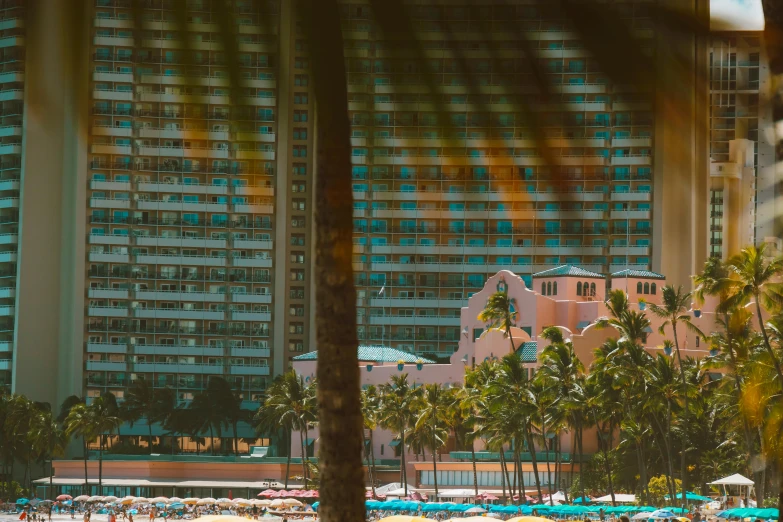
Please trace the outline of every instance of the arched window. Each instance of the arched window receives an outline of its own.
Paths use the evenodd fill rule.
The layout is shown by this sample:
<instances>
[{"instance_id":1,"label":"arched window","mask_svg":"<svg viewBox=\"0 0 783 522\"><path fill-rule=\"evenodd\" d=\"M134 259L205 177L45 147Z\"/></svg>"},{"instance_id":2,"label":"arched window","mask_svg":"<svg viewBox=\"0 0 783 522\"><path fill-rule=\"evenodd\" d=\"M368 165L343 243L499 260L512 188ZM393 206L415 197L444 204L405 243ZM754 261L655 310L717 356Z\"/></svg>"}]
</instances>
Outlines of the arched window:
<instances>
[{"instance_id":1,"label":"arched window","mask_svg":"<svg viewBox=\"0 0 783 522\"><path fill-rule=\"evenodd\" d=\"M583 284L583 296L589 296L589 285L587 281L586 280Z\"/></svg>"},{"instance_id":2,"label":"arched window","mask_svg":"<svg viewBox=\"0 0 783 522\"><path fill-rule=\"evenodd\" d=\"M657 291L656 285L657 284L653 283L651 285L651 294L656 295L656 289ZM697 336L697 340L698 342L698 338Z\"/></svg>"},{"instance_id":3,"label":"arched window","mask_svg":"<svg viewBox=\"0 0 783 522\"><path fill-rule=\"evenodd\" d=\"M644 283L644 294L649 294L649 283Z\"/></svg>"},{"instance_id":4,"label":"arched window","mask_svg":"<svg viewBox=\"0 0 783 522\"><path fill-rule=\"evenodd\" d=\"M545 295L552 295L552 287L551 282L547 282L547 294Z\"/></svg>"},{"instance_id":5,"label":"arched window","mask_svg":"<svg viewBox=\"0 0 783 522\"><path fill-rule=\"evenodd\" d=\"M576 290L577 296L581 296L582 294L582 283L580 282L578 282L576 286Z\"/></svg>"},{"instance_id":6,"label":"arched window","mask_svg":"<svg viewBox=\"0 0 783 522\"><path fill-rule=\"evenodd\" d=\"M595 297L596 293L596 287L595 283L591 283L590 286L590 295L593 297Z\"/></svg>"},{"instance_id":7,"label":"arched window","mask_svg":"<svg viewBox=\"0 0 783 522\"><path fill-rule=\"evenodd\" d=\"M543 282L541 284L541 293L542 295L546 295L546 284L547 283Z\"/></svg>"},{"instance_id":8,"label":"arched window","mask_svg":"<svg viewBox=\"0 0 783 522\"><path fill-rule=\"evenodd\" d=\"M553 285L553 295L557 295L557 282L554 282Z\"/></svg>"},{"instance_id":9,"label":"arched window","mask_svg":"<svg viewBox=\"0 0 783 522\"><path fill-rule=\"evenodd\" d=\"M638 282L637 285L637 293L640 294L641 294L643 290L643 286L642 282Z\"/></svg>"}]
</instances>

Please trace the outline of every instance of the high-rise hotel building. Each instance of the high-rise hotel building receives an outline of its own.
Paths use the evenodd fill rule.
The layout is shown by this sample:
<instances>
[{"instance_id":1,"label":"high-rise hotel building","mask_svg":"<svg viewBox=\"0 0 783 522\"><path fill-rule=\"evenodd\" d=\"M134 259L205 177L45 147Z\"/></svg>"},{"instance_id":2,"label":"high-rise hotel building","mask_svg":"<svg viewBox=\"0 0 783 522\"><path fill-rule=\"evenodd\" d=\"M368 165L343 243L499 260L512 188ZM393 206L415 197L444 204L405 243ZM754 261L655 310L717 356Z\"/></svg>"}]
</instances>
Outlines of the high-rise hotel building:
<instances>
[{"instance_id":1,"label":"high-rise hotel building","mask_svg":"<svg viewBox=\"0 0 783 522\"><path fill-rule=\"evenodd\" d=\"M55 403L73 392L93 397L110 390L121 398L127 385L140 377L173 389L186 402L215 374L231 380L251 407L294 355L315 349L313 291L314 110L310 58L292 0L234 0L228 14L208 0L147 0L139 16L130 0L94 0L79 9L66 9L60 0L1 1L3 70L2 200L4 281L0 314L7 323L6 359L0 361L0 380L18 391ZM707 109L692 82L672 88L673 73L660 72L658 84L636 89L611 81L566 23L523 1L474 3L466 0L409 3L409 12L421 48L393 48L374 21L367 0L345 0L341 8L352 132L354 257L360 343L385 344L433 357L450 355L459 339L459 309L490 274L509 268L530 282L533 273L569 262L603 274L629 268L654 269L683 284L706 254L707 173ZM645 39L656 60L672 59L673 52L694 52L694 64L706 70L706 44L697 39L676 39L651 29L650 0L617 0L617 6L631 31ZM541 95L521 50L528 45L552 89L549 99ZM705 1L659 0L705 15ZM533 107L540 125L536 136L519 106ZM21 222L19 270L14 270L16 222ZM21 176L21 221L14 213ZM25 4L35 4L35 16L22 17ZM28 32L26 57L22 50L21 28ZM225 46L226 19L234 33Z\"/></svg>"}]
</instances>

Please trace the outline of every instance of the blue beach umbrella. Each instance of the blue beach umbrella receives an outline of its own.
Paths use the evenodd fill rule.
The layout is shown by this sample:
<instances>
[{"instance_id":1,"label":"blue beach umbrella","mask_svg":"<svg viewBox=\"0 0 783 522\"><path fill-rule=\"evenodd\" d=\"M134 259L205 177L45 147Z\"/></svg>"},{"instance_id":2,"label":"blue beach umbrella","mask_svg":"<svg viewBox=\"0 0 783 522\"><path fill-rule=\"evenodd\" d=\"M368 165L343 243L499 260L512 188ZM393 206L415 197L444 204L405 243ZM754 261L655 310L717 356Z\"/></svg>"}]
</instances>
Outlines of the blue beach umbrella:
<instances>
[{"instance_id":1,"label":"blue beach umbrella","mask_svg":"<svg viewBox=\"0 0 783 522\"><path fill-rule=\"evenodd\" d=\"M30 503L29 499L25 498L18 498L15 503L18 505L26 505Z\"/></svg>"},{"instance_id":2,"label":"blue beach umbrella","mask_svg":"<svg viewBox=\"0 0 783 522\"><path fill-rule=\"evenodd\" d=\"M663 510L670 511L673 513L679 514L683 514L687 511L683 508L670 506L671 507L666 507L662 508Z\"/></svg>"},{"instance_id":3,"label":"blue beach umbrella","mask_svg":"<svg viewBox=\"0 0 783 522\"><path fill-rule=\"evenodd\" d=\"M312 504L312 507L316 512L320 503L317 501ZM378 501L374 501L372 502L376 502Z\"/></svg>"},{"instance_id":4,"label":"blue beach umbrella","mask_svg":"<svg viewBox=\"0 0 783 522\"><path fill-rule=\"evenodd\" d=\"M676 518L676 515L671 511L667 509L660 509L654 511L650 514L650 518L665 519L672 518Z\"/></svg>"}]
</instances>

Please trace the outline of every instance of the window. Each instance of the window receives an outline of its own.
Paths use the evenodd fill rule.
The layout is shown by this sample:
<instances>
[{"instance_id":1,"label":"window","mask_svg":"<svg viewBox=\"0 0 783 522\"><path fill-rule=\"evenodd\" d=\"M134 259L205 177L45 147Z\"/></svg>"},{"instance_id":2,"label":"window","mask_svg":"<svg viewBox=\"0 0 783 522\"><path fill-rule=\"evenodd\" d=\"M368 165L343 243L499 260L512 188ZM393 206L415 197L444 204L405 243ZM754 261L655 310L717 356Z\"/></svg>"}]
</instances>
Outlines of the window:
<instances>
[{"instance_id":1,"label":"window","mask_svg":"<svg viewBox=\"0 0 783 522\"><path fill-rule=\"evenodd\" d=\"M551 282L547 282L546 289L547 292L546 295L552 295L552 286Z\"/></svg>"},{"instance_id":2,"label":"window","mask_svg":"<svg viewBox=\"0 0 783 522\"><path fill-rule=\"evenodd\" d=\"M305 176L307 172L306 165L307 164L298 163L294 163L292 167L292 171L294 175Z\"/></svg>"},{"instance_id":3,"label":"window","mask_svg":"<svg viewBox=\"0 0 783 522\"><path fill-rule=\"evenodd\" d=\"M296 157L302 158L307 157L307 147L303 145L297 145L293 147L293 157L298 158Z\"/></svg>"},{"instance_id":4,"label":"window","mask_svg":"<svg viewBox=\"0 0 783 522\"><path fill-rule=\"evenodd\" d=\"M656 283L652 283L651 286L651 293L652 295L656 295L657 286Z\"/></svg>"},{"instance_id":5,"label":"window","mask_svg":"<svg viewBox=\"0 0 783 522\"><path fill-rule=\"evenodd\" d=\"M643 284L642 282L638 282L637 285L637 293L640 294L643 292Z\"/></svg>"},{"instance_id":6,"label":"window","mask_svg":"<svg viewBox=\"0 0 783 522\"><path fill-rule=\"evenodd\" d=\"M295 110L294 113L294 122L307 122L308 120L308 111L302 110Z\"/></svg>"},{"instance_id":7,"label":"window","mask_svg":"<svg viewBox=\"0 0 783 522\"><path fill-rule=\"evenodd\" d=\"M557 282L553 282L553 295L557 295Z\"/></svg>"},{"instance_id":8,"label":"window","mask_svg":"<svg viewBox=\"0 0 783 522\"><path fill-rule=\"evenodd\" d=\"M292 200L292 209L296 211L304 211L305 209L305 200L301 199L296 199Z\"/></svg>"},{"instance_id":9,"label":"window","mask_svg":"<svg viewBox=\"0 0 783 522\"><path fill-rule=\"evenodd\" d=\"M582 294L582 283L580 282L578 282L576 288L576 292L577 296L581 296Z\"/></svg>"},{"instance_id":10,"label":"window","mask_svg":"<svg viewBox=\"0 0 783 522\"><path fill-rule=\"evenodd\" d=\"M649 283L644 283L644 287L643 294L649 294Z\"/></svg>"},{"instance_id":11,"label":"window","mask_svg":"<svg viewBox=\"0 0 783 522\"><path fill-rule=\"evenodd\" d=\"M307 138L307 129L305 128L295 128L293 134L293 139L298 140L306 140Z\"/></svg>"},{"instance_id":12,"label":"window","mask_svg":"<svg viewBox=\"0 0 783 522\"><path fill-rule=\"evenodd\" d=\"M295 86L307 86L309 82L309 79L307 75L295 75Z\"/></svg>"},{"instance_id":13,"label":"window","mask_svg":"<svg viewBox=\"0 0 783 522\"><path fill-rule=\"evenodd\" d=\"M541 293L542 295L546 295L546 285L543 281L541 284Z\"/></svg>"},{"instance_id":14,"label":"window","mask_svg":"<svg viewBox=\"0 0 783 522\"><path fill-rule=\"evenodd\" d=\"M595 297L596 293L596 287L595 283L591 283L590 286L590 295L591 297Z\"/></svg>"}]
</instances>

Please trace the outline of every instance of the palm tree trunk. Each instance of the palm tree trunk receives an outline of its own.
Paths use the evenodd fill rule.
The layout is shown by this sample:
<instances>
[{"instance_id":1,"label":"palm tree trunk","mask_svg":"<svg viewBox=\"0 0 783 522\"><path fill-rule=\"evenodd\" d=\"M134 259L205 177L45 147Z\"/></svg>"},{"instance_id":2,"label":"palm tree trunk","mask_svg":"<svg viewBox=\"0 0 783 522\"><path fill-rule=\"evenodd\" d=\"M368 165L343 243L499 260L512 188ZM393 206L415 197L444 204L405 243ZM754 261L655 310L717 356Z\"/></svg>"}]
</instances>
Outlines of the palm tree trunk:
<instances>
[{"instance_id":1,"label":"palm tree trunk","mask_svg":"<svg viewBox=\"0 0 783 522\"><path fill-rule=\"evenodd\" d=\"M211 453L214 457L215 453L215 447L214 432L212 423L210 421L209 425L210 437ZM290 448L289 451L290 453Z\"/></svg>"},{"instance_id":2,"label":"palm tree trunk","mask_svg":"<svg viewBox=\"0 0 783 522\"><path fill-rule=\"evenodd\" d=\"M234 453L238 458L238 422L235 418L233 421L234 441Z\"/></svg>"},{"instance_id":3,"label":"palm tree trunk","mask_svg":"<svg viewBox=\"0 0 783 522\"><path fill-rule=\"evenodd\" d=\"M678 342L677 329L677 324L673 322L672 327L674 341L680 372L683 395L684 406L683 415L684 424L683 435L683 440L681 452L681 473L682 495L682 507L686 509L687 503L687 462L686 458L687 450L687 431L689 415L688 404L688 396L687 383ZM760 315L758 320L762 321Z\"/></svg>"},{"instance_id":4,"label":"palm tree trunk","mask_svg":"<svg viewBox=\"0 0 783 522\"><path fill-rule=\"evenodd\" d=\"M307 478L305 468L306 467L305 462L305 454L306 450L305 448L304 433L304 429L299 430L300 435L301 455L301 459L302 473L304 485L304 489L308 489L307 486Z\"/></svg>"},{"instance_id":5,"label":"palm tree trunk","mask_svg":"<svg viewBox=\"0 0 783 522\"><path fill-rule=\"evenodd\" d=\"M585 504L586 502L584 479L583 446L583 436L584 428L580 425L578 438L579 458L580 471L579 472L580 484L582 503Z\"/></svg>"},{"instance_id":6,"label":"palm tree trunk","mask_svg":"<svg viewBox=\"0 0 783 522\"><path fill-rule=\"evenodd\" d=\"M316 111L315 239L316 339L319 348L317 401L319 414L320 448L320 499L319 518L324 522L365 522L363 465L361 461L362 429L363 424L360 395L360 377L357 355L358 341L356 327L356 290L354 285L352 260L353 224L350 125L348 113L347 79L338 2L334 0L320 0L305 2L306 8L298 10L304 19L305 32L309 38Z\"/></svg>"},{"instance_id":7,"label":"palm tree trunk","mask_svg":"<svg viewBox=\"0 0 783 522\"><path fill-rule=\"evenodd\" d=\"M104 439L103 434L99 434L99 474L98 491L98 495L102 495L102 463L103 445Z\"/></svg>"},{"instance_id":8,"label":"palm tree trunk","mask_svg":"<svg viewBox=\"0 0 783 522\"><path fill-rule=\"evenodd\" d=\"M83 438L84 464L85 488L85 494L89 494L89 486L88 477L87 460L88 456L87 447L86 434Z\"/></svg>"},{"instance_id":9,"label":"palm tree trunk","mask_svg":"<svg viewBox=\"0 0 783 522\"><path fill-rule=\"evenodd\" d=\"M676 489L674 486L672 472L671 451L669 445L669 432L663 428L663 427L655 414L650 415L661 436L660 438L662 442L659 445L662 460L666 466L667 472L665 474L668 492L671 498L675 498L676 494ZM667 400L667 410L670 411L670 407Z\"/></svg>"},{"instance_id":10,"label":"palm tree trunk","mask_svg":"<svg viewBox=\"0 0 783 522\"><path fill-rule=\"evenodd\" d=\"M504 462L504 455L503 446L501 443L499 451L499 459L501 470L500 469L501 478L502 496L504 499L507 497L506 492L506 476L504 472L505 467Z\"/></svg>"},{"instance_id":11,"label":"palm tree trunk","mask_svg":"<svg viewBox=\"0 0 783 522\"><path fill-rule=\"evenodd\" d=\"M519 477L520 491L520 502L523 502L523 497L526 497L526 490L524 482L524 474L522 470L521 451L521 444L517 446L515 455L516 461L516 465L517 473Z\"/></svg>"},{"instance_id":12,"label":"palm tree trunk","mask_svg":"<svg viewBox=\"0 0 783 522\"><path fill-rule=\"evenodd\" d=\"M540 478L538 470L538 467L536 451L532 434L532 431L528 425L527 430L527 436L529 449L531 456L531 460L533 468L537 491L539 500L543 499Z\"/></svg>"},{"instance_id":13,"label":"palm tree trunk","mask_svg":"<svg viewBox=\"0 0 783 522\"><path fill-rule=\"evenodd\" d=\"M438 499L438 494L437 461L436 455L437 451L433 446L432 450L433 472L433 478L435 498Z\"/></svg>"},{"instance_id":14,"label":"palm tree trunk","mask_svg":"<svg viewBox=\"0 0 783 522\"><path fill-rule=\"evenodd\" d=\"M153 442L152 427L152 423L148 417L147 421L148 425L148 437L149 453L152 454L153 450Z\"/></svg>"},{"instance_id":15,"label":"palm tree trunk","mask_svg":"<svg viewBox=\"0 0 783 522\"><path fill-rule=\"evenodd\" d=\"M783 370L780 362L771 346L768 335L765 328L759 301L759 295L755 295L756 313L763 338L765 348L771 359L772 360L777 373L779 385L783 391ZM675 333L675 346L676 344L676 331Z\"/></svg>"},{"instance_id":16,"label":"palm tree trunk","mask_svg":"<svg viewBox=\"0 0 783 522\"><path fill-rule=\"evenodd\" d=\"M401 441L400 445L401 449L401 461L402 469L403 483L404 493L406 497L408 496L407 485L407 476L406 457L405 434L405 430L402 426L400 430L401 437Z\"/></svg>"},{"instance_id":17,"label":"palm tree trunk","mask_svg":"<svg viewBox=\"0 0 783 522\"><path fill-rule=\"evenodd\" d=\"M286 471L284 483L285 489L288 489L288 483L290 475L291 453L292 453L291 448L292 441L293 435L293 429L289 432L289 436L287 442L287 447L288 445L287 452L287 458Z\"/></svg>"},{"instance_id":18,"label":"palm tree trunk","mask_svg":"<svg viewBox=\"0 0 783 522\"><path fill-rule=\"evenodd\" d=\"M477 467L475 451L474 442L476 441L471 441L470 445L471 453L472 468L473 472L474 492L475 495L478 496L478 488L477 471Z\"/></svg>"},{"instance_id":19,"label":"palm tree trunk","mask_svg":"<svg viewBox=\"0 0 783 522\"><path fill-rule=\"evenodd\" d=\"M50 456L50 465L49 482L50 490L49 488L50 496L50 500L55 500L56 496L54 495L53 484L53 458L54 457Z\"/></svg>"},{"instance_id":20,"label":"palm tree trunk","mask_svg":"<svg viewBox=\"0 0 783 522\"><path fill-rule=\"evenodd\" d=\"M506 334L509 339L511 346L511 353L516 353L516 349L510 329L510 327L506 327Z\"/></svg>"},{"instance_id":21,"label":"palm tree trunk","mask_svg":"<svg viewBox=\"0 0 783 522\"><path fill-rule=\"evenodd\" d=\"M376 473L375 462L374 447L373 434L373 430L369 430L370 444L370 453L372 476L371 486L373 498L375 498L376 494L375 489L375 479Z\"/></svg>"}]
</instances>

